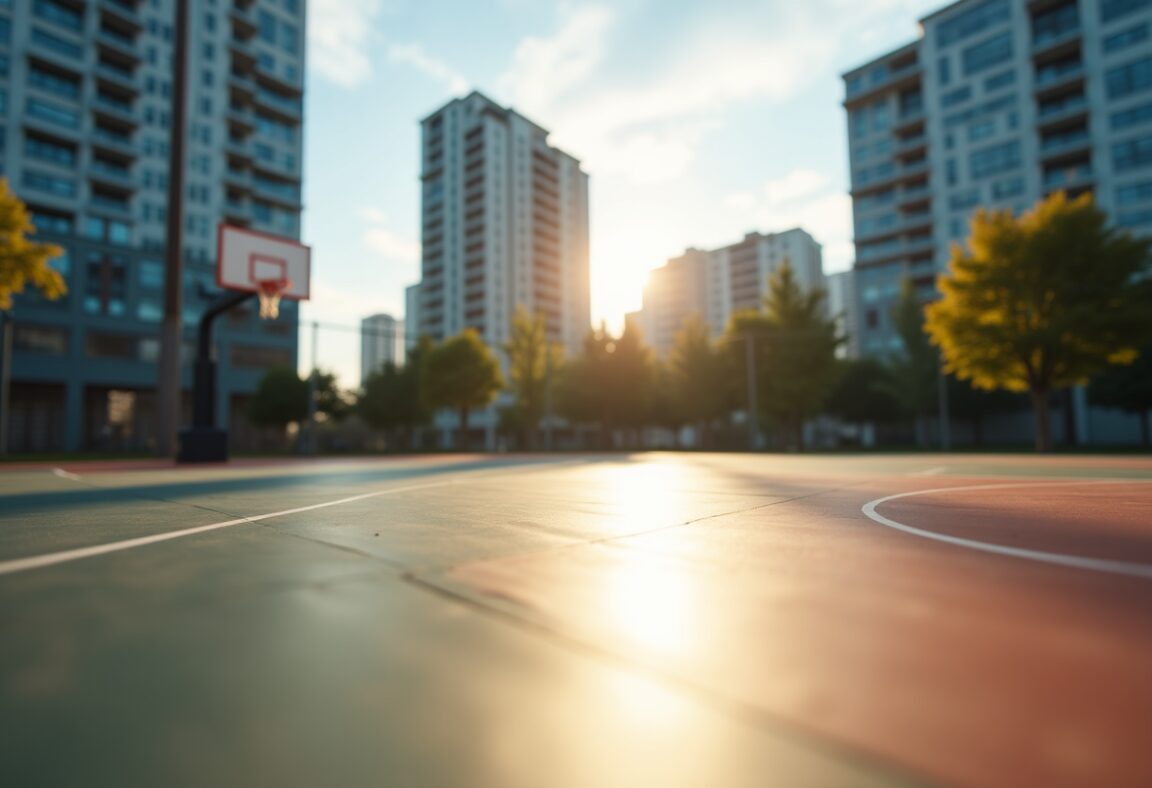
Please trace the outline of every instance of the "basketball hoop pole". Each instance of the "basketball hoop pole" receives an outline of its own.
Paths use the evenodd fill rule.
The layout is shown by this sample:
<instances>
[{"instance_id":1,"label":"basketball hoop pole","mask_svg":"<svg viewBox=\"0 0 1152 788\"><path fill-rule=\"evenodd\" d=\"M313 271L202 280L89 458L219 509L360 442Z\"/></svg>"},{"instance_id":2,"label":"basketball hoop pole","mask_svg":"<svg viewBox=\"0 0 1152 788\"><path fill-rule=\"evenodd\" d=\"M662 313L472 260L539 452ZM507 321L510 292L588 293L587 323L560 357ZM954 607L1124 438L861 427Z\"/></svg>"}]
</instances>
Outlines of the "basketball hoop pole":
<instances>
[{"instance_id":1,"label":"basketball hoop pole","mask_svg":"<svg viewBox=\"0 0 1152 788\"><path fill-rule=\"evenodd\" d=\"M177 461L182 462L220 462L228 460L227 432L216 428L216 364L212 351L212 327L216 318L228 310L252 298L256 294L249 292L233 292L217 297L207 308L199 321L197 355L194 366L193 411L193 427L180 431Z\"/></svg>"}]
</instances>

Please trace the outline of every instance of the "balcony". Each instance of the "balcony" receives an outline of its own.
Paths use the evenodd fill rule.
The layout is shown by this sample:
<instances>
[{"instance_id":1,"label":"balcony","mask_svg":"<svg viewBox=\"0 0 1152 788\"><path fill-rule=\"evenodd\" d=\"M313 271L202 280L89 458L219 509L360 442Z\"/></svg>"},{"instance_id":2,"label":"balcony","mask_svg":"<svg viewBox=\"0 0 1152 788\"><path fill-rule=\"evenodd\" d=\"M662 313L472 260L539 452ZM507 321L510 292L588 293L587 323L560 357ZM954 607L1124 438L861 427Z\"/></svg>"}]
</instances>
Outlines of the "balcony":
<instances>
[{"instance_id":1,"label":"balcony","mask_svg":"<svg viewBox=\"0 0 1152 788\"><path fill-rule=\"evenodd\" d=\"M1068 190L1085 187L1092 183L1092 175L1091 166L1087 163L1082 163L1053 170L1044 171L1043 186L1046 191L1052 191L1060 189Z\"/></svg>"},{"instance_id":2,"label":"balcony","mask_svg":"<svg viewBox=\"0 0 1152 788\"><path fill-rule=\"evenodd\" d=\"M242 135L250 134L256 127L256 121L254 113L246 106L235 104L230 104L226 114L227 119L233 128L239 130Z\"/></svg>"},{"instance_id":3,"label":"balcony","mask_svg":"<svg viewBox=\"0 0 1152 788\"><path fill-rule=\"evenodd\" d=\"M126 197L119 197L97 193L93 193L90 197L88 203L90 208L99 210L102 213L111 213L123 215L129 215L131 211L130 206L130 199Z\"/></svg>"},{"instance_id":4,"label":"balcony","mask_svg":"<svg viewBox=\"0 0 1152 788\"><path fill-rule=\"evenodd\" d=\"M1082 93L1077 93L1057 101L1046 102L1039 107L1037 112L1038 124L1042 129L1073 120L1083 118L1088 113L1088 102Z\"/></svg>"},{"instance_id":5,"label":"balcony","mask_svg":"<svg viewBox=\"0 0 1152 788\"><path fill-rule=\"evenodd\" d=\"M1062 61L1041 68L1036 71L1034 86L1037 92L1049 92L1082 79L1084 74L1083 64L1078 60L1072 61Z\"/></svg>"},{"instance_id":6,"label":"balcony","mask_svg":"<svg viewBox=\"0 0 1152 788\"><path fill-rule=\"evenodd\" d=\"M105 120L113 124L132 128L139 126L140 119L132 103L102 94L97 94L92 102L93 110L98 119Z\"/></svg>"},{"instance_id":7,"label":"balcony","mask_svg":"<svg viewBox=\"0 0 1152 788\"><path fill-rule=\"evenodd\" d=\"M1040 143L1041 159L1048 159L1073 153L1083 153L1091 148L1091 139L1086 129L1081 128L1076 130L1053 135L1043 138Z\"/></svg>"},{"instance_id":8,"label":"balcony","mask_svg":"<svg viewBox=\"0 0 1152 788\"><path fill-rule=\"evenodd\" d=\"M1034 55L1048 54L1061 47L1065 47L1079 41L1081 34L1081 29L1078 21L1075 22L1053 26L1040 30L1034 31L1032 49Z\"/></svg>"},{"instance_id":9,"label":"balcony","mask_svg":"<svg viewBox=\"0 0 1152 788\"><path fill-rule=\"evenodd\" d=\"M252 177L249 171L234 167L228 167L225 172L224 177L225 184L227 188L239 193L248 193L252 191Z\"/></svg>"},{"instance_id":10,"label":"balcony","mask_svg":"<svg viewBox=\"0 0 1152 788\"><path fill-rule=\"evenodd\" d=\"M229 17L232 23L233 34L235 38L242 40L248 40L254 37L258 31L258 24L255 15L250 7L242 7L234 4L229 11Z\"/></svg>"},{"instance_id":11,"label":"balcony","mask_svg":"<svg viewBox=\"0 0 1152 788\"><path fill-rule=\"evenodd\" d=\"M130 63L134 66L139 64L142 59L135 37L107 27L100 27L97 36L97 43L102 56L125 63Z\"/></svg>"},{"instance_id":12,"label":"balcony","mask_svg":"<svg viewBox=\"0 0 1152 788\"><path fill-rule=\"evenodd\" d=\"M125 166L116 164L98 159L93 159L89 167L89 175L92 180L112 187L118 190L134 190L138 188L138 183L130 168Z\"/></svg>"},{"instance_id":13,"label":"balcony","mask_svg":"<svg viewBox=\"0 0 1152 788\"><path fill-rule=\"evenodd\" d=\"M91 140L93 148L106 150L126 158L134 159L137 155L137 150L130 133L117 132L97 125L91 132Z\"/></svg>"},{"instance_id":14,"label":"balcony","mask_svg":"<svg viewBox=\"0 0 1152 788\"><path fill-rule=\"evenodd\" d=\"M279 120L292 124L300 123L302 116L302 101L298 98L288 98L259 88L253 95L252 100L256 107L267 114L275 116Z\"/></svg>"},{"instance_id":15,"label":"balcony","mask_svg":"<svg viewBox=\"0 0 1152 788\"><path fill-rule=\"evenodd\" d=\"M136 4L127 0L97 0L102 23L107 22L119 27L128 29L138 32L143 29L143 24Z\"/></svg>"},{"instance_id":16,"label":"balcony","mask_svg":"<svg viewBox=\"0 0 1152 788\"><path fill-rule=\"evenodd\" d=\"M103 82L111 84L114 90L118 88L122 90L127 90L137 95L140 91L140 81L138 76L133 70L111 64L105 61L100 61L95 69L98 85Z\"/></svg>"},{"instance_id":17,"label":"balcony","mask_svg":"<svg viewBox=\"0 0 1152 788\"><path fill-rule=\"evenodd\" d=\"M845 105L854 104L878 93L897 88L915 82L920 77L920 65L918 61L913 61L894 68L889 68L882 72L873 72L877 77L869 81L867 85L862 84L846 92Z\"/></svg>"}]
</instances>

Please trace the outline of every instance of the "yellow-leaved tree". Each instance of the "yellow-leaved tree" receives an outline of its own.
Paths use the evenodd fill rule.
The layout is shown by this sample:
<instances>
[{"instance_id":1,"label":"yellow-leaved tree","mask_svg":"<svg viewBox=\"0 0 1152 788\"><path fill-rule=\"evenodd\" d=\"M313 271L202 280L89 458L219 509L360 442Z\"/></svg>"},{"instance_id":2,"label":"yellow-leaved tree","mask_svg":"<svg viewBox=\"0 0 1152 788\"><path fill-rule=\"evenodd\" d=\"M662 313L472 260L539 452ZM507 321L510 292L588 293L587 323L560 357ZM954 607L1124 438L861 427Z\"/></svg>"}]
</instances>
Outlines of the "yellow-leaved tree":
<instances>
[{"instance_id":1,"label":"yellow-leaved tree","mask_svg":"<svg viewBox=\"0 0 1152 788\"><path fill-rule=\"evenodd\" d=\"M1109 228L1107 216L1094 205L1089 194L1071 201L1058 192L1017 218L1009 211L980 210L974 215L967 249L954 245L948 273L937 280L943 297L926 308L926 330L944 355L946 370L982 389L1029 392L1034 408L1036 450L1051 450L1049 395L1053 390L1083 383L1109 364L1132 362L1152 332L1152 243Z\"/></svg>"},{"instance_id":2,"label":"yellow-leaved tree","mask_svg":"<svg viewBox=\"0 0 1152 788\"><path fill-rule=\"evenodd\" d=\"M24 291L29 284L35 287L46 297L53 300L65 294L67 290L65 283L60 274L48 265L49 260L62 254L63 249L52 244L32 241L30 237L36 231L25 205L10 189L5 179L0 178L0 311L11 310L13 296Z\"/></svg>"}]
</instances>

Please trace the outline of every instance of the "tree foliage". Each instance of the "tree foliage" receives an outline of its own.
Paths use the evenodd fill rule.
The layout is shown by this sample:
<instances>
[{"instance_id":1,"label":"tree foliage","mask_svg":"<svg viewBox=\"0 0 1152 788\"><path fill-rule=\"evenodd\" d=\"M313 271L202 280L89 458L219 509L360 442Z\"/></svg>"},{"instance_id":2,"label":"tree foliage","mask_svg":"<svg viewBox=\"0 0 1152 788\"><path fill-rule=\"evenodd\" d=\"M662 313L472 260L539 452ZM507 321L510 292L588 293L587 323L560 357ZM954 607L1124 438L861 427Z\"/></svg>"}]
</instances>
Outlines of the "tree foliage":
<instances>
[{"instance_id":1,"label":"tree foliage","mask_svg":"<svg viewBox=\"0 0 1152 788\"><path fill-rule=\"evenodd\" d=\"M1103 406L1117 408L1137 415L1140 419L1141 441L1145 446L1152 444L1152 438L1149 434L1148 417L1152 409L1152 345L1144 347L1133 364L1110 366L1093 380L1089 389L1089 397L1092 402Z\"/></svg>"},{"instance_id":2,"label":"tree foliage","mask_svg":"<svg viewBox=\"0 0 1152 788\"><path fill-rule=\"evenodd\" d=\"M932 344L925 329L924 303L917 294L915 287L910 279L904 278L900 296L892 311L893 324L901 341L901 352L889 359L888 363L895 385L893 391L907 413L922 421L937 406L939 367L939 352Z\"/></svg>"},{"instance_id":3,"label":"tree foliage","mask_svg":"<svg viewBox=\"0 0 1152 788\"><path fill-rule=\"evenodd\" d=\"M1107 227L1107 216L1093 205L1090 194L1071 201L1058 192L1017 219L1008 211L979 211L974 215L968 249L954 246L948 274L938 279L943 298L927 307L927 329L944 354L946 369L979 388L1030 392L1036 418L1036 448L1042 452L1051 449L1048 396L1053 389L1084 383L1109 363L1130 363L1152 331L1152 279L1148 278L1150 244Z\"/></svg>"},{"instance_id":4,"label":"tree foliage","mask_svg":"<svg viewBox=\"0 0 1152 788\"><path fill-rule=\"evenodd\" d=\"M561 347L547 341L544 317L540 312L532 315L519 305L513 319L510 339L504 348L509 360L509 385L515 399L515 420L510 416L504 420L504 426L508 429L526 434L529 449L536 445L536 436L552 382L550 378L562 363Z\"/></svg>"},{"instance_id":5,"label":"tree foliage","mask_svg":"<svg viewBox=\"0 0 1152 788\"><path fill-rule=\"evenodd\" d=\"M424 389L428 404L434 407L453 408L458 412L460 420L460 448L465 448L467 443L468 418L471 410L489 405L503 385L499 362L475 330L466 329L432 350L424 366Z\"/></svg>"},{"instance_id":6,"label":"tree foliage","mask_svg":"<svg viewBox=\"0 0 1152 788\"><path fill-rule=\"evenodd\" d=\"M865 358L858 360L842 360L837 362L836 382L824 407L827 412L852 423L895 421L905 414L904 404L896 393L899 388L898 378L890 366L876 359Z\"/></svg>"},{"instance_id":7,"label":"tree foliage","mask_svg":"<svg viewBox=\"0 0 1152 788\"><path fill-rule=\"evenodd\" d=\"M731 400L729 388L723 384L727 377L727 366L725 358L711 338L708 326L696 315L692 315L677 334L667 366L667 385L659 388L670 393L675 412L683 422L699 425L702 429L702 440L705 445L710 442L710 427L712 422L726 415Z\"/></svg>"},{"instance_id":8,"label":"tree foliage","mask_svg":"<svg viewBox=\"0 0 1152 788\"><path fill-rule=\"evenodd\" d=\"M295 369L288 367L277 367L268 370L260 381L248 405L248 417L256 425L282 428L293 422L300 422L308 417L308 382L300 378Z\"/></svg>"},{"instance_id":9,"label":"tree foliage","mask_svg":"<svg viewBox=\"0 0 1152 788\"><path fill-rule=\"evenodd\" d=\"M639 427L652 423L653 388L655 377L655 363L650 349L644 343L639 330L635 325L628 324L619 338L613 336L603 324L586 335L582 354L564 364L557 392L557 403L560 414L575 422L594 422L600 424L603 444L607 445L614 430L620 427Z\"/></svg>"},{"instance_id":10,"label":"tree foliage","mask_svg":"<svg viewBox=\"0 0 1152 788\"><path fill-rule=\"evenodd\" d=\"M24 204L10 189L6 179L0 178L0 312L12 309L12 296L23 292L29 284L39 290L44 297L54 300L68 292L63 277L48 265L49 260L62 254L63 250L54 244L33 242L30 238L36 231Z\"/></svg>"},{"instance_id":11,"label":"tree foliage","mask_svg":"<svg viewBox=\"0 0 1152 788\"><path fill-rule=\"evenodd\" d=\"M755 344L758 369L758 397L763 411L772 423L785 427L786 441L797 450L804 449L803 428L804 421L818 414L835 384L835 350L839 342L834 321L826 315L824 290L819 289L803 292L796 280L791 265L786 259L776 273L770 277L762 314L743 313L735 315L728 333L734 359L740 354L740 339L750 334Z\"/></svg>"}]
</instances>

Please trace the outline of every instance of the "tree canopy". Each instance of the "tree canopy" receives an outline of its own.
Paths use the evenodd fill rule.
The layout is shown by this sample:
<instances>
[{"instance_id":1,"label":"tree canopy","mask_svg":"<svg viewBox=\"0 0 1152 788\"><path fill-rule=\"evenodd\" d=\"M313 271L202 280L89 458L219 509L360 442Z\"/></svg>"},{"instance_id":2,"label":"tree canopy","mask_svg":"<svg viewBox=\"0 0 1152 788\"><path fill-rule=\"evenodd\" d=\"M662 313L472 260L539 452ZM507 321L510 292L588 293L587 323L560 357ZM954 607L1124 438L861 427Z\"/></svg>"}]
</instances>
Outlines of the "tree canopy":
<instances>
[{"instance_id":1,"label":"tree canopy","mask_svg":"<svg viewBox=\"0 0 1152 788\"><path fill-rule=\"evenodd\" d=\"M465 329L461 333L449 338L432 350L424 366L424 388L428 404L433 407L454 408L458 413L460 418L459 449L467 446L468 417L471 410L488 405L503 386L499 362L474 329Z\"/></svg>"},{"instance_id":2,"label":"tree canopy","mask_svg":"<svg viewBox=\"0 0 1152 788\"><path fill-rule=\"evenodd\" d=\"M515 398L515 419L510 415L505 417L504 425L526 433L529 448L534 448L540 420L543 415L552 375L561 365L561 348L547 341L544 317L540 312L532 316L522 306L518 306L513 319L510 339L504 347L509 363L509 385Z\"/></svg>"},{"instance_id":3,"label":"tree canopy","mask_svg":"<svg viewBox=\"0 0 1152 788\"><path fill-rule=\"evenodd\" d=\"M824 291L818 288L805 293L796 281L791 264L786 259L775 274L769 278L763 313L737 313L728 330L732 356L739 370L742 362L735 359L745 350L737 340L751 333L756 348L757 390L762 410L772 422L785 427L788 444L799 450L804 449L803 426L805 420L818 414L836 382L835 349L839 343L835 323L826 313Z\"/></svg>"},{"instance_id":4,"label":"tree canopy","mask_svg":"<svg viewBox=\"0 0 1152 788\"><path fill-rule=\"evenodd\" d=\"M288 367L275 367L267 371L260 381L248 405L248 417L256 425L282 428L293 422L300 422L308 417L308 382L300 378L295 369Z\"/></svg>"},{"instance_id":5,"label":"tree canopy","mask_svg":"<svg viewBox=\"0 0 1152 788\"><path fill-rule=\"evenodd\" d=\"M61 248L53 244L34 242L30 238L36 231L24 203L10 190L6 179L0 178L0 311L11 310L13 296L23 292L28 285L35 287L47 298L53 300L65 294L67 290L64 278L47 263L64 252Z\"/></svg>"},{"instance_id":6,"label":"tree canopy","mask_svg":"<svg viewBox=\"0 0 1152 788\"><path fill-rule=\"evenodd\" d=\"M954 245L948 273L937 280L943 297L927 307L927 330L943 353L947 370L983 389L1030 392L1036 419L1036 448L1042 452L1051 449L1048 397L1053 389L1084 383L1109 363L1130 363L1152 331L1152 279L1148 279L1150 243L1109 228L1106 215L1093 205L1090 194L1071 201L1058 192L1018 218L1009 211L976 211L967 248Z\"/></svg>"},{"instance_id":7,"label":"tree canopy","mask_svg":"<svg viewBox=\"0 0 1152 788\"><path fill-rule=\"evenodd\" d=\"M1115 365L1108 368L1092 381L1089 391L1089 398L1093 403L1109 407L1117 408L1137 415L1140 419L1141 441L1144 446L1152 445L1152 437L1149 433L1148 415L1152 410L1152 344L1142 349L1138 358L1131 365Z\"/></svg>"},{"instance_id":8,"label":"tree canopy","mask_svg":"<svg viewBox=\"0 0 1152 788\"><path fill-rule=\"evenodd\" d=\"M676 335L667 366L667 380L675 413L684 421L702 427L702 443L710 443L710 423L726 415L731 398L729 389L723 383L727 376L727 366L723 355L711 338L709 328L698 315L692 315Z\"/></svg>"}]
</instances>

